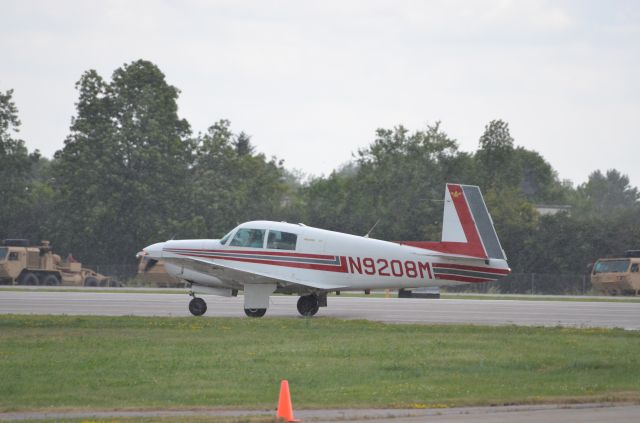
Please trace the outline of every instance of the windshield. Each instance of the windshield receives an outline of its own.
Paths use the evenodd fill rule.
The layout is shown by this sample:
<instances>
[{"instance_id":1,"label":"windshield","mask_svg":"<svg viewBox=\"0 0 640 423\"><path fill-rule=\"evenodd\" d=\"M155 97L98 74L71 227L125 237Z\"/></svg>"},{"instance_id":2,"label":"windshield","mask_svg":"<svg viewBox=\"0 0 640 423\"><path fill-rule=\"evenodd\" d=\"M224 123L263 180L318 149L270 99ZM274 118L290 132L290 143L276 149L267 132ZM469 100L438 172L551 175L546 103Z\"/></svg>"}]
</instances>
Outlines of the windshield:
<instances>
[{"instance_id":1,"label":"windshield","mask_svg":"<svg viewBox=\"0 0 640 423\"><path fill-rule=\"evenodd\" d=\"M595 265L593 274L602 273L612 273L627 272L629 265L630 260L626 259L622 259L618 260L598 261Z\"/></svg>"},{"instance_id":2,"label":"windshield","mask_svg":"<svg viewBox=\"0 0 640 423\"><path fill-rule=\"evenodd\" d=\"M0 261L3 261L5 258L7 254L7 248L5 247L0 247Z\"/></svg>"},{"instance_id":3,"label":"windshield","mask_svg":"<svg viewBox=\"0 0 640 423\"><path fill-rule=\"evenodd\" d=\"M229 232L220 240L221 245L222 244L226 244L226 243L231 235L233 231L233 230Z\"/></svg>"}]
</instances>

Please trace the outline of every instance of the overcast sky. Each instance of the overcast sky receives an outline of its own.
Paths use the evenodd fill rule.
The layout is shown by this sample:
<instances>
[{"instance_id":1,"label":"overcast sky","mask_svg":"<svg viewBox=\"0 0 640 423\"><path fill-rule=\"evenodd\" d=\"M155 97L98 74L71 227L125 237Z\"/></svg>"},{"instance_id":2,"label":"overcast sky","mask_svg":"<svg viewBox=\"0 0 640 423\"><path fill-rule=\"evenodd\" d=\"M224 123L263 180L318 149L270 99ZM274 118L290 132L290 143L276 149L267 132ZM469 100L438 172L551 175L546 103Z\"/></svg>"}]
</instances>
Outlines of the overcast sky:
<instances>
[{"instance_id":1,"label":"overcast sky","mask_svg":"<svg viewBox=\"0 0 640 423\"><path fill-rule=\"evenodd\" d=\"M165 74L168 82L181 90L178 113L189 121L195 134L222 118L230 119L234 132L246 131L259 151L285 159L285 166L313 174L327 174L373 140L375 129L402 124L413 130L441 120L443 130L458 142L462 151L474 151L486 123L497 118L507 121L517 145L540 152L564 178L580 185L593 170L615 168L628 175L633 185L640 185L640 1L511 1L507 0L429 1L207 1L203 0L159 1L62 1L0 0L0 91L12 88L22 123L20 136L31 150L37 148L48 157L63 146L77 98L74 85L84 71L95 68L107 81L118 66L142 58L156 63Z\"/></svg>"}]
</instances>

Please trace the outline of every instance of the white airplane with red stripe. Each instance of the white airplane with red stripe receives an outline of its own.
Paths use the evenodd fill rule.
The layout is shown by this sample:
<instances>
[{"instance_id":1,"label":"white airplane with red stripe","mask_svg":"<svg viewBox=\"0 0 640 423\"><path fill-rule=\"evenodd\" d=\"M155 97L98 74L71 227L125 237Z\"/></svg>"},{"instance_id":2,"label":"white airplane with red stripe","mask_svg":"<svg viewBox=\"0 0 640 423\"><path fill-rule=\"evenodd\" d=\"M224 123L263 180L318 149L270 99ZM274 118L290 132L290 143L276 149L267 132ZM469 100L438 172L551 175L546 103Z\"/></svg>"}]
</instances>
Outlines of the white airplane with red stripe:
<instances>
[{"instance_id":1,"label":"white airplane with red stripe","mask_svg":"<svg viewBox=\"0 0 640 423\"><path fill-rule=\"evenodd\" d=\"M391 242L310 227L301 224L267 221L252 221L239 225L221 239L172 240L147 246L139 255L144 256L149 268L162 259L167 272L186 282L192 299L188 306L193 315L199 316L206 312L207 306L199 294L234 296L244 290L244 310L249 317L262 317L268 309L271 295L275 293L300 295L296 308L302 316L312 316L327 304L327 294L331 292L452 286L461 284L490 282L509 274L510 270L479 188L473 185L447 184L445 192L442 238L441 242L411 241Z\"/></svg>"}]
</instances>

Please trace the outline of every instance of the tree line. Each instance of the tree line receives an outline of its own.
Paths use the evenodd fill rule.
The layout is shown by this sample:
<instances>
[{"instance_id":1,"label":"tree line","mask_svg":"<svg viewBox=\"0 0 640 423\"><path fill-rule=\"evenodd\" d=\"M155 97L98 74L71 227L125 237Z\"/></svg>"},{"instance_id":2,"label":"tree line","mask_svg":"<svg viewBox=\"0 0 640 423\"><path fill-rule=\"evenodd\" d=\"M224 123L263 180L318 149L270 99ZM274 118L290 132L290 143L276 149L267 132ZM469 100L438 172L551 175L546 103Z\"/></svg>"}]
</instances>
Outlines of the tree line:
<instances>
[{"instance_id":1,"label":"tree line","mask_svg":"<svg viewBox=\"0 0 640 423\"><path fill-rule=\"evenodd\" d=\"M596 258L640 247L640 194L618 170L594 171L585 183L575 187L569 181L561 181L552 166L538 153L517 145L503 120L488 122L474 152L460 151L457 142L448 136L439 122L412 131L402 126L377 130L371 143L358 151L350 162L328 175L309 179L287 169L281 160L258 153L248 133L234 131L229 120L217 120L204 132L194 133L188 121L178 116L178 89L168 84L162 71L150 61L138 60L116 69L108 81L93 70L86 71L76 84L78 99L67 138L51 160L41 156L38 151L29 152L19 136L20 118L10 90L0 93L0 238L51 239L57 252L70 253L88 264L132 264L136 252L148 244L173 238L217 238L241 222L258 219L282 220L363 235L375 226L371 237L389 240L440 240L445 182L480 185L512 269L516 272L584 272ZM535 208L541 204L571 206L565 211L552 215L541 215Z\"/></svg>"}]
</instances>

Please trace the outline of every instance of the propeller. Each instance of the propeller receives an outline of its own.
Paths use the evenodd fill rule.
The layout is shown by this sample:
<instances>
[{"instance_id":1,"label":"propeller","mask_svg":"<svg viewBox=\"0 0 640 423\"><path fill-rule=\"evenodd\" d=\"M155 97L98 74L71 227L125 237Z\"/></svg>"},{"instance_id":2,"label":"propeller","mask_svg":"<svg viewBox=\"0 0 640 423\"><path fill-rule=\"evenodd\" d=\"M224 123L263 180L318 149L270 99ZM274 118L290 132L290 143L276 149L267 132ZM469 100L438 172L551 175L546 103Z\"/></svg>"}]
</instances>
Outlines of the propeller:
<instances>
[{"instance_id":1,"label":"propeller","mask_svg":"<svg viewBox=\"0 0 640 423\"><path fill-rule=\"evenodd\" d=\"M144 249L136 254L136 258L139 260L144 260L146 261L145 266L143 270L143 274L151 270L158 262L158 261L159 260L148 257L148 254Z\"/></svg>"},{"instance_id":2,"label":"propeller","mask_svg":"<svg viewBox=\"0 0 640 423\"><path fill-rule=\"evenodd\" d=\"M158 262L158 260L150 258L148 258L147 261L146 266L145 264L144 271L145 273L151 270Z\"/></svg>"}]
</instances>

